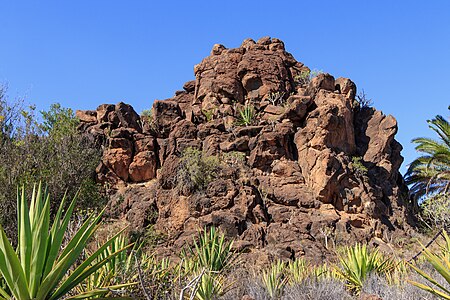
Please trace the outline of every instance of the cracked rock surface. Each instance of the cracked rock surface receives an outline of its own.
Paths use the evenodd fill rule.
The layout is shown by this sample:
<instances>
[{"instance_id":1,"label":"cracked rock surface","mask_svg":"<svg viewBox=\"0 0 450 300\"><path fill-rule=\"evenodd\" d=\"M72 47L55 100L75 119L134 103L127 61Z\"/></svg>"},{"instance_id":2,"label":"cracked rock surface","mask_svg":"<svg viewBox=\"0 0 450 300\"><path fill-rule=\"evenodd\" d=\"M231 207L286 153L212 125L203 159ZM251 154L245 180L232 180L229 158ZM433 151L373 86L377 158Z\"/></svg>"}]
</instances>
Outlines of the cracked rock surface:
<instances>
[{"instance_id":1,"label":"cracked rock surface","mask_svg":"<svg viewBox=\"0 0 450 300\"><path fill-rule=\"evenodd\" d=\"M236 240L235 246L243 250L249 259L262 262L275 258L290 258L305 256L319 261L328 255L325 245L364 242L382 243L384 236L405 236L413 223L407 208L407 188L399 171L403 159L400 153L402 147L394 138L397 131L396 119L370 107L361 107L356 100L356 86L350 79L321 74L309 79L309 68L297 61L286 51L282 41L267 37L256 41L246 39L239 48L230 49L215 44L210 55L194 68L195 80L187 82L171 99L154 101L151 117L141 117L126 103L100 105L95 111L76 111L81 121L80 131L94 139L103 149L103 157L96 171L97 181L109 183L115 192L109 204L110 214L126 219L134 230L141 231L150 224L169 238L160 250L166 253L177 252L198 230L208 226L215 226ZM185 149L200 149L205 157L217 157L219 166L204 188L198 190L180 187L180 167ZM251 110L250 122L243 123L242 114Z\"/></svg>"}]
</instances>

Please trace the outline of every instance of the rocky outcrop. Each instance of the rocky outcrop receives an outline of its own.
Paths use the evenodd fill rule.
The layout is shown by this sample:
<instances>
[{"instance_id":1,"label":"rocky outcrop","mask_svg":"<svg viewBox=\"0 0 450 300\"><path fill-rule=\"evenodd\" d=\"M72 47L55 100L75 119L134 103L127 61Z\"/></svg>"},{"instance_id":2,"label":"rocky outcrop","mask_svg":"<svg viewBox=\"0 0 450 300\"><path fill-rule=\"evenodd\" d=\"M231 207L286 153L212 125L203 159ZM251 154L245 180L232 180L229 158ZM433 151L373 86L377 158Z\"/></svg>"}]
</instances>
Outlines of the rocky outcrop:
<instances>
[{"instance_id":1,"label":"rocky outcrop","mask_svg":"<svg viewBox=\"0 0 450 300\"><path fill-rule=\"evenodd\" d=\"M77 115L81 122L80 129L104 148L102 161L97 169L97 181L110 183L117 191L110 202L110 213L128 219L135 231L151 224L168 237L167 248L176 251L201 228L214 225L236 239L236 247L246 250L248 256L262 260L277 257L291 258L305 255L319 260L327 255L327 246L351 241L380 242L387 236L402 235L408 230L408 216L403 196L406 189L399 171L402 161L400 144L394 139L397 129L396 119L372 108L362 107L355 98L356 86L351 80L324 74L309 79L309 69L286 52L282 40L263 38L256 42L248 38L239 48L230 49L215 44L210 55L194 68L196 81L189 81L171 99L154 101L151 115L139 117L127 104L102 105L95 111L78 111ZM188 149L199 149L188 164L183 155ZM191 183L195 176L205 176L203 185ZM199 165L201 175L192 174Z\"/></svg>"}]
</instances>

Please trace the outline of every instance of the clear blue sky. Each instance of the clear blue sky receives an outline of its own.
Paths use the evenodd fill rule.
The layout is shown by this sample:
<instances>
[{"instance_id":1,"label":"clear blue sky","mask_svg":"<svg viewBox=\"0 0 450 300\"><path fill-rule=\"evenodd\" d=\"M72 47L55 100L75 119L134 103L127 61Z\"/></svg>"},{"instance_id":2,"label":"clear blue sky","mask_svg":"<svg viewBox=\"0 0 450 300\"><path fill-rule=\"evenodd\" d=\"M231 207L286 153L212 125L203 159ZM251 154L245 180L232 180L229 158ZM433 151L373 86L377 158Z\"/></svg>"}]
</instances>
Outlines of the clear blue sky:
<instances>
[{"instance_id":1,"label":"clear blue sky","mask_svg":"<svg viewBox=\"0 0 450 300\"><path fill-rule=\"evenodd\" d=\"M167 99L187 81L193 79L193 66L210 53L213 44L220 43L228 47L238 47L245 38L257 39L263 36L278 37L284 41L289 52L311 68L326 71L337 77L349 77L374 100L375 107L395 116L399 123L398 139L404 147L405 162L402 170L417 155L410 141L413 137L432 135L425 121L437 114L448 116L450 77L450 1L230 1L85 1L12 1L0 0L0 82L8 82L10 98L25 96L28 102L37 105L38 109L46 109L51 103L59 102L64 106L76 109L94 109L101 103L129 102L138 112L150 107L154 99Z\"/></svg>"}]
</instances>

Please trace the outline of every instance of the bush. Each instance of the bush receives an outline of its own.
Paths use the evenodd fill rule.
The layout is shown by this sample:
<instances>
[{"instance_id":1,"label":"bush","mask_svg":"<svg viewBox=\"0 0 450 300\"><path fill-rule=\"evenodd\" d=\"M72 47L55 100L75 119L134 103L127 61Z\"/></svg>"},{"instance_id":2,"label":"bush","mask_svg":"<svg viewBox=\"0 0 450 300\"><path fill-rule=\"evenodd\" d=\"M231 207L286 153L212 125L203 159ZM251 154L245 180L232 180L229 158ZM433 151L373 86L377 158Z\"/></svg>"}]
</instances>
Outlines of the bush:
<instances>
[{"instance_id":1,"label":"bush","mask_svg":"<svg viewBox=\"0 0 450 300\"><path fill-rule=\"evenodd\" d=\"M450 194L434 194L436 195L427 196L420 205L420 213L421 218L429 227L434 228L441 228L450 231Z\"/></svg>"},{"instance_id":2,"label":"bush","mask_svg":"<svg viewBox=\"0 0 450 300\"><path fill-rule=\"evenodd\" d=\"M356 108L361 110L362 109L366 109L371 107L372 105L373 107L373 100L369 98L368 97L364 91L363 89L356 97L355 101L357 101L354 103Z\"/></svg>"},{"instance_id":3,"label":"bush","mask_svg":"<svg viewBox=\"0 0 450 300\"><path fill-rule=\"evenodd\" d=\"M13 214L4 212L14 211L16 207L15 199L17 186L24 184L28 186L33 182L43 181L49 184L48 191L53 199L61 199L66 191L72 197L79 188L78 208L103 207L106 201L102 188L95 183L95 169L99 162L101 155L100 150L94 148L93 143L86 138L77 133L78 122L73 111L62 107L58 104L53 104L48 111L41 111L38 118L35 107L24 108L23 101L9 103L3 87L0 91L0 145L2 150L0 154L0 222L9 236L14 239L16 221ZM51 205L53 210L57 209L58 203L56 202Z\"/></svg>"},{"instance_id":4,"label":"bush","mask_svg":"<svg viewBox=\"0 0 450 300\"><path fill-rule=\"evenodd\" d=\"M367 166L366 168L362 162L362 157L357 156L353 156L355 157L352 157L352 166L355 172L359 175L366 175L368 171Z\"/></svg>"},{"instance_id":5,"label":"bush","mask_svg":"<svg viewBox=\"0 0 450 300\"><path fill-rule=\"evenodd\" d=\"M297 85L302 86L309 84L313 78L319 76L317 75L325 73L321 70L319 70L315 69L311 71L309 70L304 70L299 74L294 77L294 80Z\"/></svg>"},{"instance_id":6,"label":"bush","mask_svg":"<svg viewBox=\"0 0 450 300\"><path fill-rule=\"evenodd\" d=\"M217 177L220 166L220 162L217 156L208 156L200 150L193 148L187 148L182 154L180 164L177 175L177 189L183 194L188 194L196 191L200 191L205 189L211 181Z\"/></svg>"}]
</instances>

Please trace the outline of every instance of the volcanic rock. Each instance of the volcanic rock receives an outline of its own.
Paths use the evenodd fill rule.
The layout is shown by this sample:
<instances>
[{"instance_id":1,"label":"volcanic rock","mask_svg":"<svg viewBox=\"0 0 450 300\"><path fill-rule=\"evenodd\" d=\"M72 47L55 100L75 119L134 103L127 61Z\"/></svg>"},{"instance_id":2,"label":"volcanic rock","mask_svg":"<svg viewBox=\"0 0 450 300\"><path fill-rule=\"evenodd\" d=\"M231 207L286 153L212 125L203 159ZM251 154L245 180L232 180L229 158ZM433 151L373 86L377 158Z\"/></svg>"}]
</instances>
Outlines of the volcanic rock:
<instances>
[{"instance_id":1,"label":"volcanic rock","mask_svg":"<svg viewBox=\"0 0 450 300\"><path fill-rule=\"evenodd\" d=\"M304 256L320 261L329 255L328 246L356 242L380 241L388 231L390 236L406 235L414 221L409 217L405 193L406 187L399 172L403 159L400 154L402 147L394 138L397 131L397 120L375 109L359 105L356 98L356 85L348 78L335 78L329 74L320 74L311 80L297 80L310 69L293 58L280 40L267 37L257 41L245 40L239 48L228 49L221 45L214 45L211 55L194 67L195 80L188 81L171 99L154 101L151 116L141 117L125 103L100 105L96 111L77 111L81 124L80 129L104 148L102 161L97 169L97 181L108 182L117 190L110 203L110 213L125 218L136 232L142 231L151 224L169 238L165 247L176 252L204 227L215 226L237 241L235 245L250 259L265 261L277 258L289 259ZM197 153L189 162L184 155L191 148L190 153ZM196 185L191 182L200 179L204 181ZM124 203L117 205L118 199L126 199ZM193 173L198 165L201 171Z\"/></svg>"}]
</instances>

